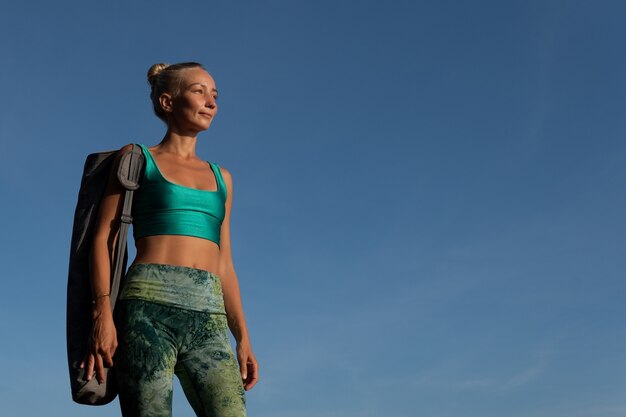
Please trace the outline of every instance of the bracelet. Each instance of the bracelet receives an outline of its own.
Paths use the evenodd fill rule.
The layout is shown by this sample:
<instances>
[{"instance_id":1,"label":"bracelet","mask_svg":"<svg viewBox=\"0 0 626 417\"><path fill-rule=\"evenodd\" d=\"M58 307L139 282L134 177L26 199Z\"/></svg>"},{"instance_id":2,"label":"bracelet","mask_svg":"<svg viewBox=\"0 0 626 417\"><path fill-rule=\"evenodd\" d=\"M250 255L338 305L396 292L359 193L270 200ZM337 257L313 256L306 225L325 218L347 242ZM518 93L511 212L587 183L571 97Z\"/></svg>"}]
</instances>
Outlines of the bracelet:
<instances>
[{"instance_id":1,"label":"bracelet","mask_svg":"<svg viewBox=\"0 0 626 417\"><path fill-rule=\"evenodd\" d=\"M101 298L110 296L110 293L105 293L107 294L102 294L98 296L94 297L96 298L92 300L93 305L94 304Z\"/></svg>"}]
</instances>

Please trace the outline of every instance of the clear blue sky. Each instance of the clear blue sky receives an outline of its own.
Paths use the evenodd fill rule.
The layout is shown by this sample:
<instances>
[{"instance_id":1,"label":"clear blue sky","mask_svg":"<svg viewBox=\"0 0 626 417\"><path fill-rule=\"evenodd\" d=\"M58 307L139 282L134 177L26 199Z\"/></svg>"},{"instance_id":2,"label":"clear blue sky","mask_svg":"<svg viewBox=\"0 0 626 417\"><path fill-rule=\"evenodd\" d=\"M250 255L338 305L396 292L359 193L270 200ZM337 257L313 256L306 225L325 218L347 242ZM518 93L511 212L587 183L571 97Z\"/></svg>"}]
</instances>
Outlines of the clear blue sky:
<instances>
[{"instance_id":1,"label":"clear blue sky","mask_svg":"<svg viewBox=\"0 0 626 417\"><path fill-rule=\"evenodd\" d=\"M118 416L118 402L100 409L78 406L70 400L65 358L65 288L72 219L84 157L93 151L117 148L129 142L158 143L164 127L151 113L145 73L153 62L202 61L213 75L220 91L220 111L210 130L200 137L197 153L230 169L234 179L233 233L234 255L253 344L261 366L261 381L248 395L250 417L622 417L626 415L626 256L626 116L626 3L622 1L207 1L28 1L5 3L0 18L2 98L0 102L0 165L2 290L0 294L0 414L9 417ZM177 417L194 415L177 388L174 401Z\"/></svg>"}]
</instances>

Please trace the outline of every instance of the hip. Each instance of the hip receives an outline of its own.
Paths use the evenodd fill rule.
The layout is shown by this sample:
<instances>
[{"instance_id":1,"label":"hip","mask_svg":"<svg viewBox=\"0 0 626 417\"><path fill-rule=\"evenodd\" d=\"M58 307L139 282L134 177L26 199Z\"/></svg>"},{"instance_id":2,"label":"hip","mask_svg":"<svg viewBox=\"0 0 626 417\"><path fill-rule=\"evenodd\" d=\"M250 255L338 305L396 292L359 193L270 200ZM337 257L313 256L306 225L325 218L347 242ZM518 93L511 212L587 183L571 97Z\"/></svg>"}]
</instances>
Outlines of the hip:
<instances>
[{"instance_id":1,"label":"hip","mask_svg":"<svg viewBox=\"0 0 626 417\"><path fill-rule=\"evenodd\" d=\"M214 273L206 270L191 267L156 263L134 263L128 270L124 279L119 299L124 300L137 299L194 311L200 311L218 314L225 314L223 295L220 278Z\"/></svg>"}]
</instances>

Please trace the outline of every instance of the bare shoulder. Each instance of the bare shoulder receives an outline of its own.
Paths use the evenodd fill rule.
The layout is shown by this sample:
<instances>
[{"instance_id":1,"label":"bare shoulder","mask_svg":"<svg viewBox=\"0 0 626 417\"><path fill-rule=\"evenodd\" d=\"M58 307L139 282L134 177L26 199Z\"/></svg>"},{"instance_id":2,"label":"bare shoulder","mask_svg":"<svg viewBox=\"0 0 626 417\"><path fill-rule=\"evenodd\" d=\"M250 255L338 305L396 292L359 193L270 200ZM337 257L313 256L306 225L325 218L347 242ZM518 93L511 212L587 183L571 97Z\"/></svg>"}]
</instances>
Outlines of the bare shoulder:
<instances>
[{"instance_id":1,"label":"bare shoulder","mask_svg":"<svg viewBox=\"0 0 626 417\"><path fill-rule=\"evenodd\" d=\"M222 174L222 176L226 184L230 186L232 185L232 175L230 171L226 168L221 166L219 166L220 171Z\"/></svg>"},{"instance_id":2,"label":"bare shoulder","mask_svg":"<svg viewBox=\"0 0 626 417\"><path fill-rule=\"evenodd\" d=\"M133 149L133 143L129 143L129 144L122 146L122 148L120 148L120 152L124 152L129 151Z\"/></svg>"},{"instance_id":3,"label":"bare shoulder","mask_svg":"<svg viewBox=\"0 0 626 417\"><path fill-rule=\"evenodd\" d=\"M116 152L116 154L115 158L116 164L118 164L122 157L124 155L127 153L132 151L135 144L131 143L128 144L123 146ZM141 149L139 152L141 153Z\"/></svg>"},{"instance_id":4,"label":"bare shoulder","mask_svg":"<svg viewBox=\"0 0 626 417\"><path fill-rule=\"evenodd\" d=\"M229 170L225 168L220 165L219 168L220 171L226 187L227 195L231 195L233 187L232 184L232 176Z\"/></svg>"},{"instance_id":5,"label":"bare shoulder","mask_svg":"<svg viewBox=\"0 0 626 417\"><path fill-rule=\"evenodd\" d=\"M123 155L128 152L132 151L133 147L133 144L131 143L121 147L117 152L116 159L120 159L122 155Z\"/></svg>"},{"instance_id":6,"label":"bare shoulder","mask_svg":"<svg viewBox=\"0 0 626 417\"><path fill-rule=\"evenodd\" d=\"M232 182L232 176L229 170L224 167L220 165L219 167L220 171L221 172L224 179L225 180L227 180L227 177L229 182Z\"/></svg>"}]
</instances>

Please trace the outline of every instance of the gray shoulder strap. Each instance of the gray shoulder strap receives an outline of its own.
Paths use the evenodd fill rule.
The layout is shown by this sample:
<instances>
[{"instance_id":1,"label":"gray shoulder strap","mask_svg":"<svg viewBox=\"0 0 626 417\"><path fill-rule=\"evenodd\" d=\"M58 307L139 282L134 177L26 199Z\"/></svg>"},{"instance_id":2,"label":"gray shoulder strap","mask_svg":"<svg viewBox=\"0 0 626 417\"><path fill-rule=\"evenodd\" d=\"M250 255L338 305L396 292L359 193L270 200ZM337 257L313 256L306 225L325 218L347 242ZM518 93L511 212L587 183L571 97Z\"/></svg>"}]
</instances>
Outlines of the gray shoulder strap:
<instances>
[{"instance_id":1,"label":"gray shoulder strap","mask_svg":"<svg viewBox=\"0 0 626 417\"><path fill-rule=\"evenodd\" d=\"M118 168L117 176L120 182L125 189L124 201L120 221L120 228L115 253L114 273L112 278L110 292L111 307L114 309L120 287L122 272L124 255L126 252L126 244L129 227L133 220L131 214L134 191L139 188L141 176L145 162L144 156L140 148L134 143L133 148L122 155Z\"/></svg>"}]
</instances>

